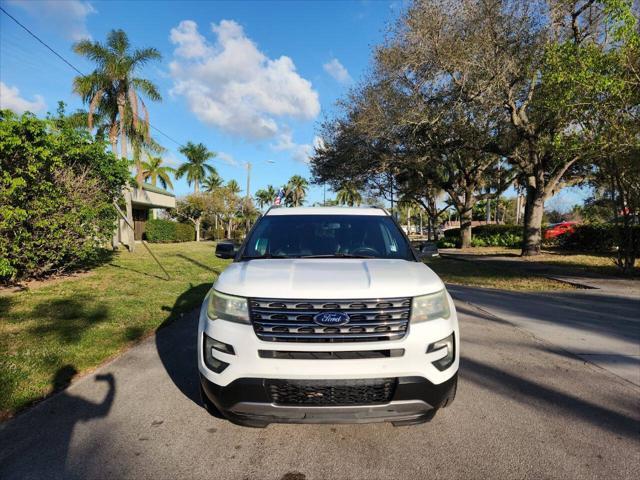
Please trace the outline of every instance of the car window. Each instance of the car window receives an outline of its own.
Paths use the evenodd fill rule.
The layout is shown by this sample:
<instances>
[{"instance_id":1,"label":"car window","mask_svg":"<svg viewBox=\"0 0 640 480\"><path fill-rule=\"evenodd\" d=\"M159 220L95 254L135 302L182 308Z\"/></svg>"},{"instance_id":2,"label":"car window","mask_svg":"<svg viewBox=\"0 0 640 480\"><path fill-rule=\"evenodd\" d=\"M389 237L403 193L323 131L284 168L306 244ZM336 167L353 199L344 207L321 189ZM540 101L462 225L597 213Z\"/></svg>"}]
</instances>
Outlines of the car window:
<instances>
[{"instance_id":1,"label":"car window","mask_svg":"<svg viewBox=\"0 0 640 480\"><path fill-rule=\"evenodd\" d=\"M341 215L276 215L262 217L248 238L242 257L259 257L268 256L300 258L317 256L391 258L413 260L409 245L391 218L387 216Z\"/></svg>"}]
</instances>

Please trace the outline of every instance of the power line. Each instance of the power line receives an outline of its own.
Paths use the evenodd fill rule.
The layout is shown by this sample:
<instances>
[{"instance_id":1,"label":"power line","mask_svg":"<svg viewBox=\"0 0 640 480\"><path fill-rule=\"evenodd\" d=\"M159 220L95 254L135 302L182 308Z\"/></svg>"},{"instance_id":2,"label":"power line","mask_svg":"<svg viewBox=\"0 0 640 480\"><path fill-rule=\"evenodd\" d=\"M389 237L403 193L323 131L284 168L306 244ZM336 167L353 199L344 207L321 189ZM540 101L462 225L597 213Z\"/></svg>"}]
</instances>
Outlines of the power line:
<instances>
[{"instance_id":1,"label":"power line","mask_svg":"<svg viewBox=\"0 0 640 480\"><path fill-rule=\"evenodd\" d=\"M85 74L45 42L27 27L18 20L1 6L0 5L0 10L11 19L19 26L57 57L61 60L81 76L84 77L88 76ZM173 138L156 127L149 123L149 127L156 131L182 148L183 144ZM143 120L138 115L134 115L140 120Z\"/></svg>"}]
</instances>

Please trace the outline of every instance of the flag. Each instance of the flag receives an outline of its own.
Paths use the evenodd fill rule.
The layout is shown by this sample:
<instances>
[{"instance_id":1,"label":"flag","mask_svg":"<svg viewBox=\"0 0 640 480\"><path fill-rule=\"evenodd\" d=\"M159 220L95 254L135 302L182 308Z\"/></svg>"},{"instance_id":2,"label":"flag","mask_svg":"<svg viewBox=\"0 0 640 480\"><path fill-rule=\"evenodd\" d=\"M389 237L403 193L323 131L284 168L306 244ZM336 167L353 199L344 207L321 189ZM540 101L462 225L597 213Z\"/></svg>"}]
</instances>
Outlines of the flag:
<instances>
[{"instance_id":1,"label":"flag","mask_svg":"<svg viewBox=\"0 0 640 480\"><path fill-rule=\"evenodd\" d=\"M276 206L282 205L281 204L284 197L284 190L285 189L281 188L278 193L275 199L274 204Z\"/></svg>"}]
</instances>

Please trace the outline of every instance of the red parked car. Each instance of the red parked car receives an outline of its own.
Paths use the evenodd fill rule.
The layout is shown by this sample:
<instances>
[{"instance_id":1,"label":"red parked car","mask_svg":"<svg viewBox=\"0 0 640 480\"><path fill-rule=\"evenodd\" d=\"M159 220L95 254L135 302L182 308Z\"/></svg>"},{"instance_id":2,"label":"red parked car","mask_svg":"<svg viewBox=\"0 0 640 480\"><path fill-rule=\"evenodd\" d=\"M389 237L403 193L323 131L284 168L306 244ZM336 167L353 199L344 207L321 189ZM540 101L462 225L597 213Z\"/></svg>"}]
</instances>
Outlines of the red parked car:
<instances>
[{"instance_id":1,"label":"red parked car","mask_svg":"<svg viewBox=\"0 0 640 480\"><path fill-rule=\"evenodd\" d=\"M566 234L573 233L578 222L570 221L551 224L544 230L544 238L549 239L556 238Z\"/></svg>"}]
</instances>

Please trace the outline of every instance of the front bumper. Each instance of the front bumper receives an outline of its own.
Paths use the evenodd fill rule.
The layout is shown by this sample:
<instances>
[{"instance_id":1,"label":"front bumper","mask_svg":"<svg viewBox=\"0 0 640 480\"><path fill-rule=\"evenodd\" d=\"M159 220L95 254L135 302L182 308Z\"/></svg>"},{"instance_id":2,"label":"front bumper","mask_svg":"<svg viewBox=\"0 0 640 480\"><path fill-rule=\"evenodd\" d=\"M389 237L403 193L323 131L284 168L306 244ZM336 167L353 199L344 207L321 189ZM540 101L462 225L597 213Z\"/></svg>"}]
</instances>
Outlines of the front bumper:
<instances>
[{"instance_id":1,"label":"front bumper","mask_svg":"<svg viewBox=\"0 0 640 480\"><path fill-rule=\"evenodd\" d=\"M421 377L398 377L394 394L390 402L384 404L333 406L295 406L273 404L268 394L264 379L254 378L237 379L226 386L217 385L201 375L200 380L205 402L210 402L227 418L237 424L252 426L264 426L270 423L365 423L390 421L396 424L406 424L419 423L430 420L438 409L452 394L456 387L457 373L448 380L436 385Z\"/></svg>"},{"instance_id":2,"label":"front bumper","mask_svg":"<svg viewBox=\"0 0 640 480\"><path fill-rule=\"evenodd\" d=\"M207 297L201 310L198 334L198 363L204 400L217 408L224 416L237 423L263 426L271 422L294 423L355 423L390 421L397 423L414 423L427 420L441 407L455 388L459 363L460 340L456 310L449 295L450 318L410 324L405 338L391 341L334 343L272 342L260 340L251 326L222 320L210 321L206 314ZM388 401L372 404L340 406L286 406L273 403L264 386L268 380L298 381L303 380L337 381L381 379L397 379L393 397ZM217 373L206 366L203 356L203 339L205 335L233 348L227 352L215 350L212 355L217 360L228 365ZM428 350L428 346L453 334L455 343L453 363L442 371L433 364L447 355L446 349ZM352 355L347 358L335 359L341 353L365 352L375 350L387 350L402 351L401 355L382 358L360 358ZM267 355L278 351L308 354L289 359ZM323 355L332 351L332 359Z\"/></svg>"}]
</instances>

